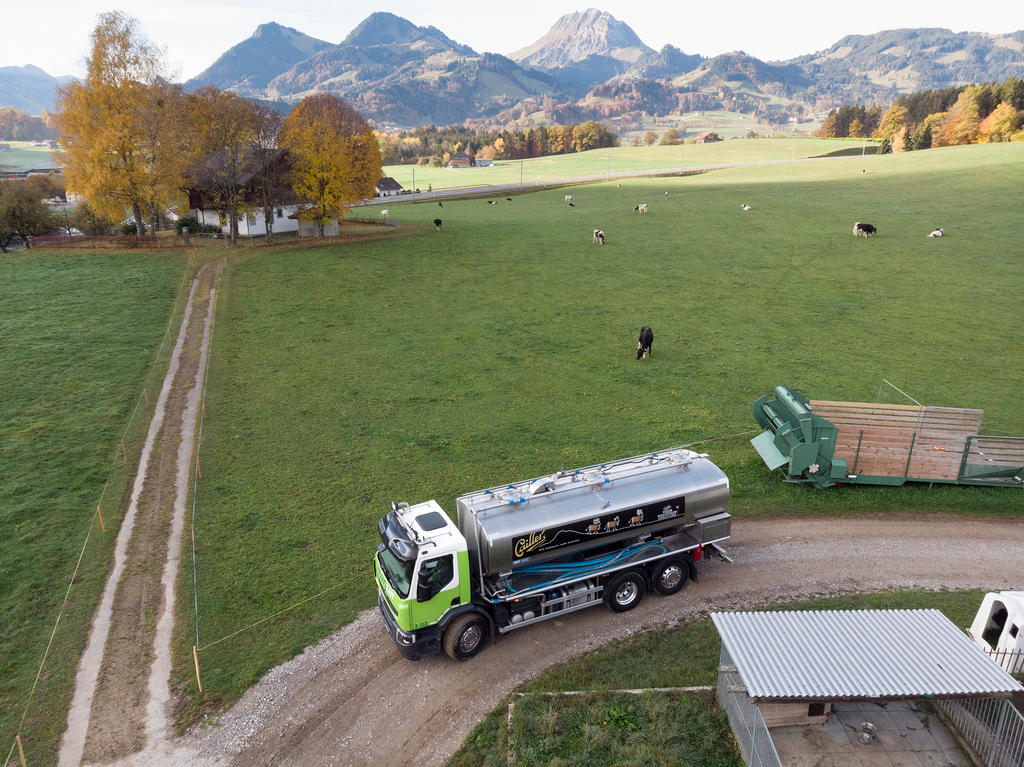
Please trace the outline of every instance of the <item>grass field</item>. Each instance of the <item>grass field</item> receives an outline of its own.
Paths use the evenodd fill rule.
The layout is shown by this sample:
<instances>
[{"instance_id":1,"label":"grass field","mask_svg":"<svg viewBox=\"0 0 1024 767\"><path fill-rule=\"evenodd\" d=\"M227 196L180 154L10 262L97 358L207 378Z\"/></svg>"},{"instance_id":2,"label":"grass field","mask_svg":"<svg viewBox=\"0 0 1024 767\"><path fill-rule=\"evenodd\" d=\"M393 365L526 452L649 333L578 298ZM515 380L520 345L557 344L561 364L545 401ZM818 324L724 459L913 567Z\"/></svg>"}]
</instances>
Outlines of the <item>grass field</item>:
<instances>
[{"instance_id":1,"label":"grass field","mask_svg":"<svg viewBox=\"0 0 1024 767\"><path fill-rule=\"evenodd\" d=\"M36 147L30 146L30 142L24 141L0 141L11 146L11 150L0 152L0 171L22 171L35 168L54 168L53 151L46 147Z\"/></svg>"},{"instance_id":2,"label":"grass field","mask_svg":"<svg viewBox=\"0 0 1024 767\"><path fill-rule=\"evenodd\" d=\"M24 714L26 718L21 732L30 764L51 762L64 721L75 666L108 568L129 467L124 466L120 442L127 429L126 452L133 461L139 452L133 446L145 421L145 409L129 421L145 383L160 378L151 372L176 298L184 266L180 256L133 254L56 255L33 252L0 257L0 456L0 600L4 629L0 636L0 747L5 757ZM30 707L25 708L76 563L88 538L78 573ZM101 498L107 533L101 533L94 511ZM159 389L150 383L151 400Z\"/></svg>"},{"instance_id":3,"label":"grass field","mask_svg":"<svg viewBox=\"0 0 1024 767\"><path fill-rule=\"evenodd\" d=\"M535 750L545 750L541 759L517 759L516 764L547 764L556 748L555 758L585 752L587 737L602 738L604 747L591 761L565 761L565 766L577 764L640 765L648 764L743 765L724 724L726 736L703 741L701 736L713 733L725 714L690 699L682 721L666 728L659 718L670 719L680 702L660 693L645 693L646 702L634 697L632 711L626 698L604 690L717 685L720 639L709 617L620 641L554 669L520 688L526 694L575 690L593 691L586 699L592 719L579 709L580 698L528 696L518 699L515 708L518 716L521 700L529 704L520 721L512 720L513 743L535 741ZM968 626L982 600L982 591L944 592L907 591L845 596L775 606L770 609L939 609L957 626ZM507 766L508 738L507 706L503 704L490 713L474 730L448 764L452 767L503 767ZM680 746L691 749L683 760L637 759L637 755ZM636 728L609 725L609 710L635 723ZM545 726L561 728L550 736L542 732Z\"/></svg>"},{"instance_id":4,"label":"grass field","mask_svg":"<svg viewBox=\"0 0 1024 767\"><path fill-rule=\"evenodd\" d=\"M754 166L688 177L634 180L577 187L574 210L561 203L563 190L517 196L494 207L479 200L401 207L402 228L387 239L341 247L267 250L229 267L224 275L212 356L196 517L200 652L206 697L191 699L182 717L234 699L264 672L375 603L369 562L377 542L376 521L391 500L415 502L435 498L448 508L458 493L672 445L695 443L730 475L736 519L758 514L840 514L897 510L1024 516L1024 492L990 488L847 488L824 492L788 485L766 469L747 441L756 431L750 405L777 384L787 384L816 398L874 400L883 376L927 404L984 408L986 433L1024 435L1024 414L1017 399L1024 356L1016 333L1024 271L1017 218L1002 201L1016 199L1024 179L1024 145L1009 143L875 157ZM189 658L196 629L191 607L191 573L185 572L177 643L180 659ZM641 324L655 328L654 357L638 363L633 353ZM881 233L871 240L851 236L852 223L874 222ZM182 661L175 675L180 689L195 691L191 668ZM323 591L330 591L251 629L243 628ZM599 226L608 234L608 246L592 245L590 232ZM944 240L924 237L935 226L946 227ZM631 212L641 199L651 204L648 216ZM445 222L440 233L429 222L438 214Z\"/></svg>"},{"instance_id":5,"label":"grass field","mask_svg":"<svg viewBox=\"0 0 1024 767\"><path fill-rule=\"evenodd\" d=\"M436 190L456 187L545 182L561 179L605 175L615 178L617 174L639 171L743 162L765 162L815 157L847 147L860 148L865 142L858 140L840 139L793 138L789 139L725 141L699 145L635 147L624 146L578 153L520 160L497 161L490 167L457 169L407 165L385 166L384 173L399 182L405 189L427 191L429 186Z\"/></svg>"}]
</instances>

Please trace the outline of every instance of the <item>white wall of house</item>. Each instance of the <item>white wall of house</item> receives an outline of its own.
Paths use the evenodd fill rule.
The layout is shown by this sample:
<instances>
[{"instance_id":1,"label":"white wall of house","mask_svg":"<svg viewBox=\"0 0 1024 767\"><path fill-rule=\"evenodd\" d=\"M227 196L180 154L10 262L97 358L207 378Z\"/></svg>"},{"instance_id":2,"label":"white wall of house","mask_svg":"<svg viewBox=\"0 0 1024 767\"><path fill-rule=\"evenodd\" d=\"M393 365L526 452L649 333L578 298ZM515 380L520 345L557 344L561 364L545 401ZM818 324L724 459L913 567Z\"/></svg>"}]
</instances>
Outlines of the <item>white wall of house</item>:
<instances>
[{"instance_id":1,"label":"white wall of house","mask_svg":"<svg viewBox=\"0 0 1024 767\"><path fill-rule=\"evenodd\" d=\"M266 232L265 223L262 209L239 216L238 227L239 236L264 236ZM297 219L288 217L295 212L296 206L292 205L276 206L274 212L273 229L274 233L295 232L299 229ZM193 209L192 213L202 224L220 227L222 233L226 234L230 233L227 216L219 211L199 210Z\"/></svg>"}]
</instances>

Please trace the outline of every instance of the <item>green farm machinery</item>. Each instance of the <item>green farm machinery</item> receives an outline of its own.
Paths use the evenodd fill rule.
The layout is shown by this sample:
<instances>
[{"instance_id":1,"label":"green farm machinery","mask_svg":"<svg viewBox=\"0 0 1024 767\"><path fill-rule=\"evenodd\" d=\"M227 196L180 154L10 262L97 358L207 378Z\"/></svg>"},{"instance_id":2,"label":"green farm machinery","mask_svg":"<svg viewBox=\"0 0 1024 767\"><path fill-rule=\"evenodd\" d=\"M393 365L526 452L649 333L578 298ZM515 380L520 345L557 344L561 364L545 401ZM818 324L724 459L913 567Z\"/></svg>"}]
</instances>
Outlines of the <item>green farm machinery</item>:
<instances>
[{"instance_id":1,"label":"green farm machinery","mask_svg":"<svg viewBox=\"0 0 1024 767\"><path fill-rule=\"evenodd\" d=\"M785 386L777 386L773 393L759 398L752 407L755 420L765 431L750 442L770 469L782 469L787 482L814 484L822 488L842 484L901 485L908 482L1024 487L1024 438L979 435L983 410L926 406L811 400Z\"/></svg>"}]
</instances>

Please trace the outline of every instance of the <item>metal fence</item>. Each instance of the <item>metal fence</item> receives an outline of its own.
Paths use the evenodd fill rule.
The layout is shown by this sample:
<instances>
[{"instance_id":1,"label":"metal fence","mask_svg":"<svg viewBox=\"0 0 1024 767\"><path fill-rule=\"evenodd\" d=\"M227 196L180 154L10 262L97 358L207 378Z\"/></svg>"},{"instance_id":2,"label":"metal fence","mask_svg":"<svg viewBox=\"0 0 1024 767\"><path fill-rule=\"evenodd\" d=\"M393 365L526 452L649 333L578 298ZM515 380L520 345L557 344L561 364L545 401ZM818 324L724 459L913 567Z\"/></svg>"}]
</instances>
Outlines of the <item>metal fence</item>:
<instances>
[{"instance_id":1,"label":"metal fence","mask_svg":"<svg viewBox=\"0 0 1024 767\"><path fill-rule=\"evenodd\" d=\"M721 652L718 685L718 695L721 706L725 709L744 761L748 767L781 767L781 762L767 727L759 709L748 698L745 688L723 643Z\"/></svg>"},{"instance_id":2,"label":"metal fence","mask_svg":"<svg viewBox=\"0 0 1024 767\"><path fill-rule=\"evenodd\" d=\"M1010 673L1019 675L1024 673L1024 650L1014 649L997 649L993 650L985 649L984 651L1001 667Z\"/></svg>"},{"instance_id":3,"label":"metal fence","mask_svg":"<svg viewBox=\"0 0 1024 767\"><path fill-rule=\"evenodd\" d=\"M1007 698L982 698L978 699L936 700L934 704L957 730L986 767L1024 767L1024 717Z\"/></svg>"}]
</instances>

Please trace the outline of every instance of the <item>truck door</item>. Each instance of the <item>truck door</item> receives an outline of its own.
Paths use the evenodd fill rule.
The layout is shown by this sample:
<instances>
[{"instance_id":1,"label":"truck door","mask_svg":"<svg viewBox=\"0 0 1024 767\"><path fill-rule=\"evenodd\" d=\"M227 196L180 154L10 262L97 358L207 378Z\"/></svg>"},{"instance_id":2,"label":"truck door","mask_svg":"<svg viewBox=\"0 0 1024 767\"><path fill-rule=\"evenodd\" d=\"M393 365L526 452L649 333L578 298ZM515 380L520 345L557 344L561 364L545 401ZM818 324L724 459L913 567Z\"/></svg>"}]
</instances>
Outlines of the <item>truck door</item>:
<instances>
[{"instance_id":1,"label":"truck door","mask_svg":"<svg viewBox=\"0 0 1024 767\"><path fill-rule=\"evenodd\" d=\"M421 560L417 569L415 589L416 602L413 606L412 624L414 630L435 624L444 613L453 606L460 603L458 570L455 565L455 558L452 553L433 558Z\"/></svg>"}]
</instances>

